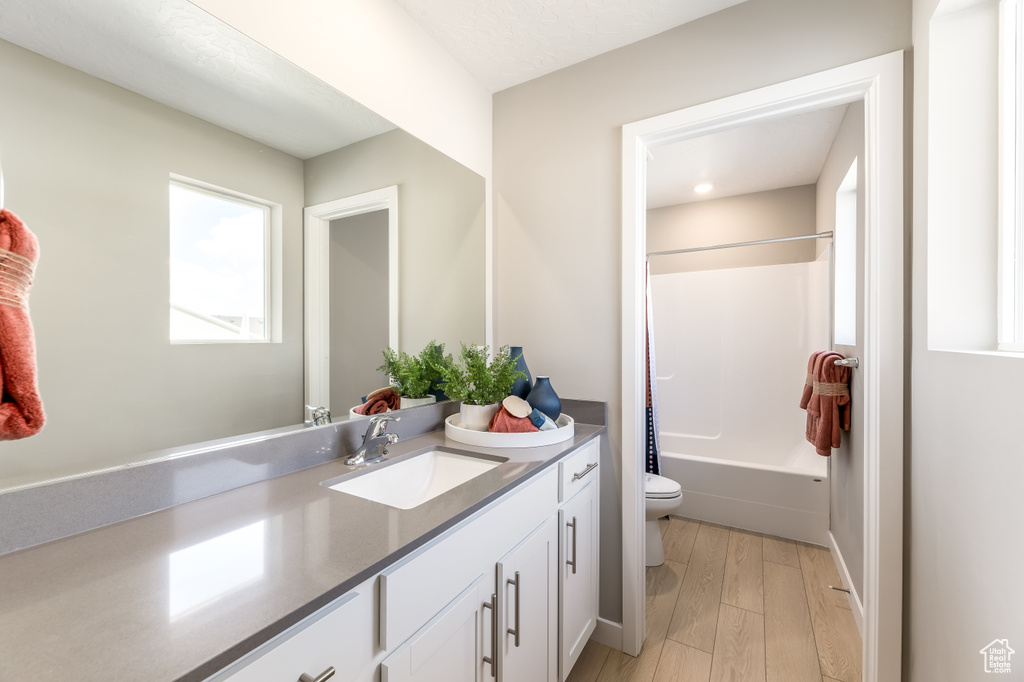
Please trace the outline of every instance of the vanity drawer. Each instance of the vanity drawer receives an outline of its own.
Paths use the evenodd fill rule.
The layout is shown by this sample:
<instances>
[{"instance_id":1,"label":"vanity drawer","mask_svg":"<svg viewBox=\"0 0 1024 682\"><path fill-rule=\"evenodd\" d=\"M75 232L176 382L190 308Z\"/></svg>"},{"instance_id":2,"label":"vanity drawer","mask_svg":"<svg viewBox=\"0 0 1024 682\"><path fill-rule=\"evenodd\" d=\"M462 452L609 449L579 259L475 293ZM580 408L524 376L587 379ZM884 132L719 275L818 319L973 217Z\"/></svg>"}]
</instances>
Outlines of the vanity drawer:
<instances>
[{"instance_id":1,"label":"vanity drawer","mask_svg":"<svg viewBox=\"0 0 1024 682\"><path fill-rule=\"evenodd\" d=\"M559 502L562 503L568 500L579 490L592 480L598 477L600 454L599 440L595 439L559 463Z\"/></svg>"},{"instance_id":2,"label":"vanity drawer","mask_svg":"<svg viewBox=\"0 0 1024 682\"><path fill-rule=\"evenodd\" d=\"M265 682L269 680L297 680L302 673L315 678L332 667L342 674L334 679L356 682L371 682L375 677L373 624L374 620L373 579L361 585L282 633L267 643L210 678L205 682Z\"/></svg>"},{"instance_id":3,"label":"vanity drawer","mask_svg":"<svg viewBox=\"0 0 1024 682\"><path fill-rule=\"evenodd\" d=\"M552 467L534 481L511 493L489 510L402 561L384 570L380 578L380 645L383 650L392 651L437 614L481 574L494 572L494 562L557 511L558 472Z\"/></svg>"}]
</instances>

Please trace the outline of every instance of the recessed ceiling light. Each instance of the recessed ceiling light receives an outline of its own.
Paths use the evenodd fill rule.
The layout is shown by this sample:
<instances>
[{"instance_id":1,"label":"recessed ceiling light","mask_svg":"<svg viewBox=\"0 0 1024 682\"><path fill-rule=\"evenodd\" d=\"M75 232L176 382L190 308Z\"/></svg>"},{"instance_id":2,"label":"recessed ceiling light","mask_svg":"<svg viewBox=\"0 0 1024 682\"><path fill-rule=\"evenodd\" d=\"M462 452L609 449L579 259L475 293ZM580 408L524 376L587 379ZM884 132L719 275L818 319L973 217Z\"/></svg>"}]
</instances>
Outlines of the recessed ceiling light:
<instances>
[{"instance_id":1,"label":"recessed ceiling light","mask_svg":"<svg viewBox=\"0 0 1024 682\"><path fill-rule=\"evenodd\" d=\"M694 191L701 193L706 193L713 189L713 185L709 183L702 183L694 186Z\"/></svg>"}]
</instances>

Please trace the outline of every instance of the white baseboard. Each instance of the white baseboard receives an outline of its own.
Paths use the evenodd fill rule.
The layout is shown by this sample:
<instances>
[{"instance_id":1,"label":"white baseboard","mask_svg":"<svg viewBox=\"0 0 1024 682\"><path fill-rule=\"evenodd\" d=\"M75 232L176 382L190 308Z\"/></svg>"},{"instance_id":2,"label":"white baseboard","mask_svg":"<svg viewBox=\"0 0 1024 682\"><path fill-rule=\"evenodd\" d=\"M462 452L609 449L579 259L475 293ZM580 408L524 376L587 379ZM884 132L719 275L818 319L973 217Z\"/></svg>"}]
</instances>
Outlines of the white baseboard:
<instances>
[{"instance_id":1,"label":"white baseboard","mask_svg":"<svg viewBox=\"0 0 1024 682\"><path fill-rule=\"evenodd\" d=\"M828 532L829 549L838 568L840 573L843 586L850 590L848 597L855 620L863 642L864 636L864 609L856 587L853 582L845 562L834 537L831 531Z\"/></svg>"},{"instance_id":2,"label":"white baseboard","mask_svg":"<svg viewBox=\"0 0 1024 682\"><path fill-rule=\"evenodd\" d=\"M623 627L621 623L610 621L599 617L594 633L590 636L592 640L604 645L620 651L622 650L623 634Z\"/></svg>"}]
</instances>

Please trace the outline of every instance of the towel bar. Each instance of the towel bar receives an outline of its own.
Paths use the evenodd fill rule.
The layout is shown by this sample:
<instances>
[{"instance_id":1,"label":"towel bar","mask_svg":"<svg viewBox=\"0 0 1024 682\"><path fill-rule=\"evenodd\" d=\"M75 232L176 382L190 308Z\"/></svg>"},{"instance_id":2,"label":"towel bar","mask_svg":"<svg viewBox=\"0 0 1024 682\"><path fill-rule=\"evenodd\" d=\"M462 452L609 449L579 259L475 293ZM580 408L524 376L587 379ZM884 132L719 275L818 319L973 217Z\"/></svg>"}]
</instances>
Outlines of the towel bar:
<instances>
[{"instance_id":1,"label":"towel bar","mask_svg":"<svg viewBox=\"0 0 1024 682\"><path fill-rule=\"evenodd\" d=\"M842 366L854 368L859 368L859 358L847 358L845 359L834 360L834 366Z\"/></svg>"}]
</instances>

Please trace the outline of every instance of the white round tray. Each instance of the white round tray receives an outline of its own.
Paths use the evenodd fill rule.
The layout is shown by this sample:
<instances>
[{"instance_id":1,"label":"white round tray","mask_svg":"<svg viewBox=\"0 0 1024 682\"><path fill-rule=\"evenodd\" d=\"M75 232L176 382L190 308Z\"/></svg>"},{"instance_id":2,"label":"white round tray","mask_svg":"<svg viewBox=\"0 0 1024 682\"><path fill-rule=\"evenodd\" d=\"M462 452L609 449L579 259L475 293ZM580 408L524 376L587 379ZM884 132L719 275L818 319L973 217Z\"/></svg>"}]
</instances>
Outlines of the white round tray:
<instances>
[{"instance_id":1,"label":"white round tray","mask_svg":"<svg viewBox=\"0 0 1024 682\"><path fill-rule=\"evenodd\" d=\"M566 414L561 414L555 422L558 428L551 430L526 433L495 433L468 429L458 426L460 415L456 413L445 419L445 433L448 438L463 443L483 447L504 448L527 447L537 447L555 444L574 438L574 420Z\"/></svg>"}]
</instances>

